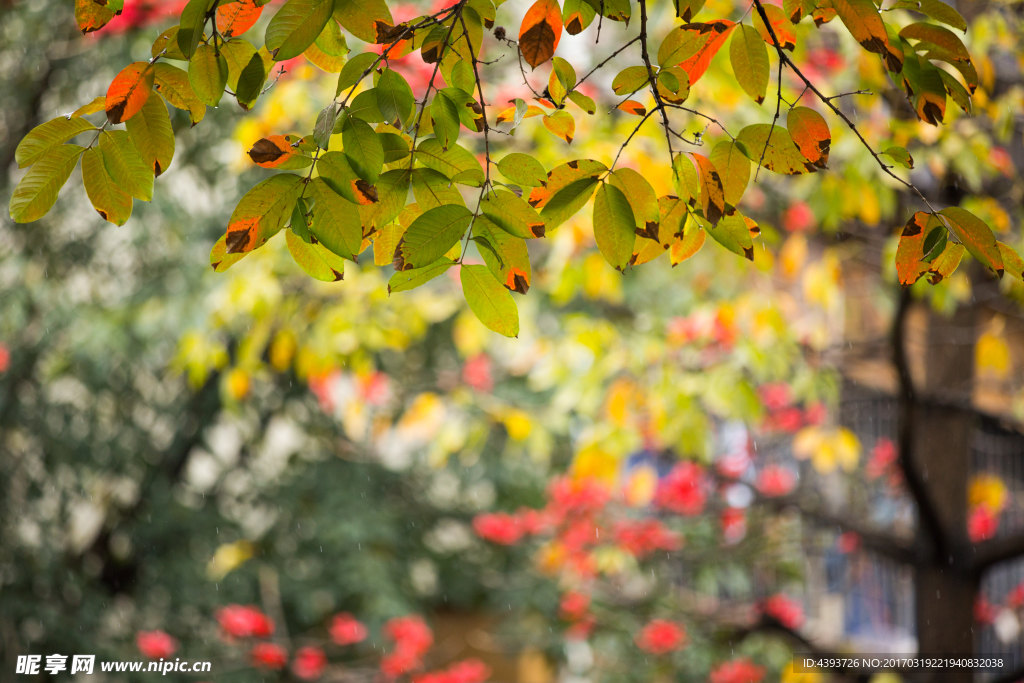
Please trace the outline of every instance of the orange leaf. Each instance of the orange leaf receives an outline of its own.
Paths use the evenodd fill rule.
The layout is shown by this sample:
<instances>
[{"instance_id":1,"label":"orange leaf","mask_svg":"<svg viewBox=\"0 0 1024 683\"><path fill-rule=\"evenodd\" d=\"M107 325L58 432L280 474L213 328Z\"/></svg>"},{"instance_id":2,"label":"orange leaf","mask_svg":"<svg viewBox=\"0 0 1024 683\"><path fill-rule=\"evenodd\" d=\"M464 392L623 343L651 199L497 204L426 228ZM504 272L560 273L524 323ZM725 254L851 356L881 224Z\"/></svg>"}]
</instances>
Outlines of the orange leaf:
<instances>
[{"instance_id":1,"label":"orange leaf","mask_svg":"<svg viewBox=\"0 0 1024 683\"><path fill-rule=\"evenodd\" d=\"M505 283L505 287L512 291L522 294L526 294L530 286L530 274L516 267L512 266L509 270L508 276Z\"/></svg>"},{"instance_id":2,"label":"orange leaf","mask_svg":"<svg viewBox=\"0 0 1024 683\"><path fill-rule=\"evenodd\" d=\"M502 123L512 121L515 119L515 107L511 107L504 110L497 116L496 123ZM526 114L524 114L523 119L538 116L546 114L541 108L534 105L528 106Z\"/></svg>"},{"instance_id":3,"label":"orange leaf","mask_svg":"<svg viewBox=\"0 0 1024 683\"><path fill-rule=\"evenodd\" d=\"M897 272L900 283L906 286L914 283L925 273L929 271L929 264L923 261L924 255L923 248L928 226L934 229L938 221L928 212L916 212L907 223L901 235L897 248L896 261Z\"/></svg>"},{"instance_id":4,"label":"orange leaf","mask_svg":"<svg viewBox=\"0 0 1024 683\"><path fill-rule=\"evenodd\" d=\"M84 33L92 32L104 27L113 17L121 14L121 10L115 11L109 8L107 2L100 3L93 0L75 0L75 16L80 30Z\"/></svg>"},{"instance_id":5,"label":"orange leaf","mask_svg":"<svg viewBox=\"0 0 1024 683\"><path fill-rule=\"evenodd\" d=\"M895 73L902 72L904 56L901 45L890 45L885 27L877 7L872 0L831 0L832 5L851 34L866 50L880 55L885 58L888 70Z\"/></svg>"},{"instance_id":6,"label":"orange leaf","mask_svg":"<svg viewBox=\"0 0 1024 683\"><path fill-rule=\"evenodd\" d=\"M773 30L782 48L792 52L795 48L796 34L782 9L774 5L764 4L763 7ZM754 12L754 25L764 41L770 45L775 46L772 38L760 14Z\"/></svg>"},{"instance_id":7,"label":"orange leaf","mask_svg":"<svg viewBox=\"0 0 1024 683\"><path fill-rule=\"evenodd\" d=\"M646 108L640 103L634 100L627 100L618 105L618 109L619 109L627 113L639 116L646 116Z\"/></svg>"},{"instance_id":8,"label":"orange leaf","mask_svg":"<svg viewBox=\"0 0 1024 683\"><path fill-rule=\"evenodd\" d=\"M558 110L552 114L544 116L544 125L553 133L567 142L571 143L575 134L575 121L572 115L568 112L564 110Z\"/></svg>"},{"instance_id":9,"label":"orange leaf","mask_svg":"<svg viewBox=\"0 0 1024 683\"><path fill-rule=\"evenodd\" d=\"M140 111L150 95L154 80L154 74L148 62L141 61L132 63L123 69L111 83L106 94L106 102L105 107L108 120L113 124L120 123L130 118Z\"/></svg>"},{"instance_id":10,"label":"orange leaf","mask_svg":"<svg viewBox=\"0 0 1024 683\"><path fill-rule=\"evenodd\" d=\"M250 29L260 17L264 6L257 6L253 0L237 0L229 4L220 6L217 10L216 24L219 31L225 38L240 35Z\"/></svg>"},{"instance_id":11,"label":"orange leaf","mask_svg":"<svg viewBox=\"0 0 1024 683\"><path fill-rule=\"evenodd\" d=\"M292 135L273 135L257 141L249 151L248 154L255 163L265 168L276 168L286 163L290 158L298 153L298 149L291 145L299 140L298 136Z\"/></svg>"},{"instance_id":12,"label":"orange leaf","mask_svg":"<svg viewBox=\"0 0 1024 683\"><path fill-rule=\"evenodd\" d=\"M822 169L826 169L831 143L831 135L827 124L822 116L814 110L806 107L794 107L788 114L787 124L791 137L803 156L815 166Z\"/></svg>"},{"instance_id":13,"label":"orange leaf","mask_svg":"<svg viewBox=\"0 0 1024 683\"><path fill-rule=\"evenodd\" d=\"M711 60L722 46L735 27L735 23L728 20L715 20L704 24L689 24L688 28L697 28L701 31L709 34L706 42L699 48L695 54L677 65L688 73L691 87L706 71Z\"/></svg>"},{"instance_id":14,"label":"orange leaf","mask_svg":"<svg viewBox=\"0 0 1024 683\"><path fill-rule=\"evenodd\" d=\"M557 0L536 0L526 14L521 25L519 37L519 46L523 56L533 69L551 59L559 42L563 27L560 7Z\"/></svg>"}]
</instances>

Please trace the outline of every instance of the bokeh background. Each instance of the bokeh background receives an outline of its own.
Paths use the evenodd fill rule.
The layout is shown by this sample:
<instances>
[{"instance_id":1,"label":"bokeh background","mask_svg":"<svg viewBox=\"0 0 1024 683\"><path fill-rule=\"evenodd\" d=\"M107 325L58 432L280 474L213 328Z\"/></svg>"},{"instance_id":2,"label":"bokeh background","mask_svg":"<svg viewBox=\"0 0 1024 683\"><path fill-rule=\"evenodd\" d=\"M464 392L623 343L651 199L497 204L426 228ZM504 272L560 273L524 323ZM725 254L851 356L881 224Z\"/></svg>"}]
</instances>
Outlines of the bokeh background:
<instances>
[{"instance_id":1,"label":"bokeh background","mask_svg":"<svg viewBox=\"0 0 1024 683\"><path fill-rule=\"evenodd\" d=\"M73 179L48 217L24 226L0 217L0 678L13 681L19 654L95 654L106 660L181 658L213 662L211 680L396 680L455 683L709 680L713 683L814 682L841 674L793 670L793 651L1002 653L1013 666L977 679L1014 681L1022 650L1024 494L1024 327L1021 282L995 281L972 263L944 282L900 291L892 264L897 234L917 204L888 179L849 131L834 123L831 170L797 178L757 177L741 205L762 227L752 263L711 244L678 266L669 255L620 275L595 249L588 210L531 246L534 286L519 302L522 332L511 341L487 332L464 306L455 275L388 297L389 266L376 267L370 251L335 284L315 283L293 264L280 237L221 275L210 270L208 256L239 196L267 174L244 154L263 135L308 130L336 82L299 56L252 113L226 101L197 126L172 109L178 151L154 194L122 228L101 221ZM840 102L876 147L907 146L917 163L910 176L935 202L971 208L1007 243L1021 247L1022 34L1020 2L957 2L981 79L972 117L951 106L939 128L918 122L875 60L840 31L801 24L795 60L833 93L872 91ZM31 127L94 99L127 61L148 58L151 43L180 13L181 3L126 0L124 12L102 30L82 37L66 0L0 2L0 197L6 202L19 176L13 149ZM503 148L534 153L548 169L571 157L610 161L637 121L606 97L612 76L631 62L624 54L593 79L596 116L576 112L578 131L570 146L529 118ZM984 558L943 572L898 458L906 411L921 413L909 444L930 480L942 523L958 556ZM718 57L690 100L734 129L771 117L729 82L729 59ZM583 73L632 36L634 28L607 21L561 43L558 53ZM513 98L530 96L511 49L488 37L485 48L491 117ZM661 195L672 192L661 131L653 121L630 143L619 164L639 169ZM894 336L902 342L921 398L911 405L901 390ZM421 94L431 70L414 54L394 63ZM723 132L695 117L685 131L710 149ZM513 33L528 5L509 0L496 21ZM666 33L674 21L671 3L655 2L651 30ZM745 8L710 0L706 16L738 16ZM426 7L397 8L397 20L418 16ZM142 680L154 674L106 674L110 680ZM527 77L542 90L545 69Z\"/></svg>"}]
</instances>

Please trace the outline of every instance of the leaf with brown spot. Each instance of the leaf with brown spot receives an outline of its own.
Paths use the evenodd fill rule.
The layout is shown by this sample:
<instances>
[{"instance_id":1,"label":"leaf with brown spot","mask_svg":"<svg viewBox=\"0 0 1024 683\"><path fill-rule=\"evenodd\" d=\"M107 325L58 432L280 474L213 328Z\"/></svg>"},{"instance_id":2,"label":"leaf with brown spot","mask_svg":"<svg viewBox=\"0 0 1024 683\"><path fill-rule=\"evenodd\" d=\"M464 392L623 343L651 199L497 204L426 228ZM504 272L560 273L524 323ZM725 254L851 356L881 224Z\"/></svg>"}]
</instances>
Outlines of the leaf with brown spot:
<instances>
[{"instance_id":1,"label":"leaf with brown spot","mask_svg":"<svg viewBox=\"0 0 1024 683\"><path fill-rule=\"evenodd\" d=\"M640 103L634 100L626 100L618 105L618 109L627 113L642 117L646 115L646 108Z\"/></svg>"},{"instance_id":2,"label":"leaf with brown spot","mask_svg":"<svg viewBox=\"0 0 1024 683\"><path fill-rule=\"evenodd\" d=\"M113 124L120 123L130 118L140 111L151 93L154 82L154 73L148 62L141 61L132 63L123 69L113 80L107 90L105 108L109 122Z\"/></svg>"},{"instance_id":3,"label":"leaf with brown spot","mask_svg":"<svg viewBox=\"0 0 1024 683\"><path fill-rule=\"evenodd\" d=\"M702 247L706 240L706 232L695 220L688 216L685 222L684 232L673 241L669 248L670 260L673 267L695 255Z\"/></svg>"},{"instance_id":4,"label":"leaf with brown spot","mask_svg":"<svg viewBox=\"0 0 1024 683\"><path fill-rule=\"evenodd\" d=\"M720 244L729 250L753 262L753 244L750 229L743 216L735 211L721 219L717 225L709 227L706 231Z\"/></svg>"},{"instance_id":5,"label":"leaf with brown spot","mask_svg":"<svg viewBox=\"0 0 1024 683\"><path fill-rule=\"evenodd\" d=\"M227 253L226 235L222 235L215 244L211 250L210 255L210 263L215 272L224 272L247 255L247 253L241 253L231 254Z\"/></svg>"},{"instance_id":6,"label":"leaf with brown spot","mask_svg":"<svg viewBox=\"0 0 1024 683\"><path fill-rule=\"evenodd\" d=\"M903 51L899 45L890 44L885 27L877 7L872 0L830 0L834 9L855 40L867 50L880 55L885 59L889 71L899 73L902 69L904 56Z\"/></svg>"},{"instance_id":7,"label":"leaf with brown spot","mask_svg":"<svg viewBox=\"0 0 1024 683\"><path fill-rule=\"evenodd\" d=\"M783 9L785 14L793 24L799 23L804 16L808 16L812 14L816 8L818 3L814 0L783 0ZM765 5L766 9L769 6Z\"/></svg>"},{"instance_id":8,"label":"leaf with brown spot","mask_svg":"<svg viewBox=\"0 0 1024 683\"><path fill-rule=\"evenodd\" d=\"M126 126L129 137L145 163L154 172L154 176L158 176L168 169L174 155L175 139L166 105L158 95L149 98L138 114L127 121Z\"/></svg>"},{"instance_id":9,"label":"leaf with brown spot","mask_svg":"<svg viewBox=\"0 0 1024 683\"><path fill-rule=\"evenodd\" d=\"M712 162L705 156L694 153L688 154L696 163L700 178L700 193L701 203L705 219L709 222L712 227L716 226L725 213L724 187L720 175Z\"/></svg>"},{"instance_id":10,"label":"leaf with brown spot","mask_svg":"<svg viewBox=\"0 0 1024 683\"><path fill-rule=\"evenodd\" d=\"M725 202L729 205L736 206L744 194L749 182L751 163L747 156L741 143L726 140L719 143L713 148L709 158L719 172L723 185Z\"/></svg>"},{"instance_id":11,"label":"leaf with brown spot","mask_svg":"<svg viewBox=\"0 0 1024 683\"><path fill-rule=\"evenodd\" d=\"M929 272L929 283L935 285L951 275L959 265L965 252L965 248L963 244L948 242L942 253L931 262Z\"/></svg>"},{"instance_id":12,"label":"leaf with brown spot","mask_svg":"<svg viewBox=\"0 0 1024 683\"><path fill-rule=\"evenodd\" d=\"M480 211L496 226L508 233L522 239L539 238L544 237L546 233L546 227L544 219L539 215L536 209L510 191L500 190L487 194L480 202Z\"/></svg>"},{"instance_id":13,"label":"leaf with brown spot","mask_svg":"<svg viewBox=\"0 0 1024 683\"><path fill-rule=\"evenodd\" d=\"M741 129L736 139L744 145L745 152L752 161L759 163L769 171L790 175L816 172L819 168L807 160L796 146L788 130L780 125L762 124L754 124Z\"/></svg>"},{"instance_id":14,"label":"leaf with brown spot","mask_svg":"<svg viewBox=\"0 0 1024 683\"><path fill-rule=\"evenodd\" d=\"M1012 248L1001 242L997 242L1003 262L1005 272L1011 276L1011 278L1018 281L1024 279L1024 259Z\"/></svg>"},{"instance_id":15,"label":"leaf with brown spot","mask_svg":"<svg viewBox=\"0 0 1024 683\"><path fill-rule=\"evenodd\" d=\"M802 155L811 163L819 169L827 168L831 142L831 133L823 117L815 110L805 107L795 107L788 112L787 125L790 136Z\"/></svg>"},{"instance_id":16,"label":"leaf with brown spot","mask_svg":"<svg viewBox=\"0 0 1024 683\"><path fill-rule=\"evenodd\" d=\"M567 32L571 35L577 35L587 28L592 22L596 16L596 11L594 7L585 0L565 0L562 11L562 20Z\"/></svg>"},{"instance_id":17,"label":"leaf with brown spot","mask_svg":"<svg viewBox=\"0 0 1024 683\"><path fill-rule=\"evenodd\" d=\"M335 282L343 279L344 269L344 260L314 240L307 242L297 235L295 231L289 229L286 233L286 242L288 249L294 260L307 274L318 280L328 282Z\"/></svg>"},{"instance_id":18,"label":"leaf with brown spot","mask_svg":"<svg viewBox=\"0 0 1024 683\"><path fill-rule=\"evenodd\" d=\"M472 233L486 264L497 279L509 290L522 294L526 294L530 286L532 270L526 241L499 228L485 216L479 216L474 220Z\"/></svg>"},{"instance_id":19,"label":"leaf with brown spot","mask_svg":"<svg viewBox=\"0 0 1024 683\"><path fill-rule=\"evenodd\" d=\"M558 110L544 117L544 126L551 132L568 143L572 143L575 133L575 119L570 113L564 110Z\"/></svg>"},{"instance_id":20,"label":"leaf with brown spot","mask_svg":"<svg viewBox=\"0 0 1024 683\"><path fill-rule=\"evenodd\" d=\"M519 48L524 58L534 69L552 58L559 42L563 28L561 10L557 0L537 0L527 12L521 24L519 36Z\"/></svg>"},{"instance_id":21,"label":"leaf with brown spot","mask_svg":"<svg viewBox=\"0 0 1024 683\"><path fill-rule=\"evenodd\" d=\"M770 67L769 58L766 46L756 30L748 25L740 24L730 42L730 60L736 80L744 91L760 105L765 99L770 75Z\"/></svg>"},{"instance_id":22,"label":"leaf with brown spot","mask_svg":"<svg viewBox=\"0 0 1024 683\"><path fill-rule=\"evenodd\" d=\"M940 221L928 212L916 212L907 223L899 240L895 261L899 280L902 285L908 286L914 283L929 270L929 264L923 260L925 256L924 249L926 235L935 230L945 230Z\"/></svg>"},{"instance_id":23,"label":"leaf with brown spot","mask_svg":"<svg viewBox=\"0 0 1024 683\"><path fill-rule=\"evenodd\" d=\"M660 236L660 218L658 198L653 188L643 175L631 168L620 168L609 174L607 181L621 191L629 203L633 212L636 230L636 234L658 241Z\"/></svg>"},{"instance_id":24,"label":"leaf with brown spot","mask_svg":"<svg viewBox=\"0 0 1024 683\"><path fill-rule=\"evenodd\" d=\"M905 168L912 169L914 168L914 161L912 157L905 148L896 146L891 146L879 154L888 156Z\"/></svg>"},{"instance_id":25,"label":"leaf with brown spot","mask_svg":"<svg viewBox=\"0 0 1024 683\"><path fill-rule=\"evenodd\" d=\"M346 156L340 152L327 152L317 161L317 171L319 175L333 190L352 203L365 206L378 202L377 190L371 185L357 175L350 165Z\"/></svg>"},{"instance_id":26,"label":"leaf with brown spot","mask_svg":"<svg viewBox=\"0 0 1024 683\"><path fill-rule=\"evenodd\" d=\"M75 0L75 18L80 30L85 34L101 29L112 19L121 13L121 9L115 10L108 1L100 3L95 0Z\"/></svg>"},{"instance_id":27,"label":"leaf with brown spot","mask_svg":"<svg viewBox=\"0 0 1024 683\"><path fill-rule=\"evenodd\" d=\"M445 256L446 252L458 243L473 219L473 214L466 207L455 204L448 204L429 209L413 221L400 240L394 252L394 266L396 270L409 270L426 266Z\"/></svg>"},{"instance_id":28,"label":"leaf with brown spot","mask_svg":"<svg viewBox=\"0 0 1024 683\"><path fill-rule=\"evenodd\" d=\"M264 168L293 169L307 167L312 164L312 159L302 154L296 145L300 139L298 135L279 135L267 136L257 141L248 152L248 155L254 163Z\"/></svg>"},{"instance_id":29,"label":"leaf with brown spot","mask_svg":"<svg viewBox=\"0 0 1024 683\"><path fill-rule=\"evenodd\" d=\"M292 174L277 174L261 182L244 195L234 210L229 220L226 233L226 241L227 253L231 254L251 251L261 246L282 228L290 217L294 206L303 186L302 177Z\"/></svg>"},{"instance_id":30,"label":"leaf with brown spot","mask_svg":"<svg viewBox=\"0 0 1024 683\"><path fill-rule=\"evenodd\" d=\"M692 23L680 27L686 34L679 49L669 52L662 60L662 51L664 44L659 50L659 64L664 67L679 66L687 73L691 87L703 76L715 55L737 25L732 21L720 19L705 23Z\"/></svg>"},{"instance_id":31,"label":"leaf with brown spot","mask_svg":"<svg viewBox=\"0 0 1024 683\"><path fill-rule=\"evenodd\" d=\"M763 4L763 8L773 30L782 48L791 52L795 50L796 35L783 10L775 5ZM759 13L755 11L753 15L754 26L766 44L775 46L768 29Z\"/></svg>"}]
</instances>

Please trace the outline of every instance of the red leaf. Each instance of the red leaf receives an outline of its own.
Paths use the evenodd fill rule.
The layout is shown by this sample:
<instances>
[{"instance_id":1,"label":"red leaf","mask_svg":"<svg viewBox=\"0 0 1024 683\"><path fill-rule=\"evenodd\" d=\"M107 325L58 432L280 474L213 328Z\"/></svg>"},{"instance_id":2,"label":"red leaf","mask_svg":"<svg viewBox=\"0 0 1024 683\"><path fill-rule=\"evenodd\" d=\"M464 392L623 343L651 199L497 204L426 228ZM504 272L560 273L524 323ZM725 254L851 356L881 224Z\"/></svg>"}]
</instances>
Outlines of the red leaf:
<instances>
[{"instance_id":1,"label":"red leaf","mask_svg":"<svg viewBox=\"0 0 1024 683\"><path fill-rule=\"evenodd\" d=\"M218 7L216 21L219 32L226 38L240 35L250 29L260 17L264 6L256 6L254 0L237 0L229 4Z\"/></svg>"},{"instance_id":2,"label":"red leaf","mask_svg":"<svg viewBox=\"0 0 1024 683\"><path fill-rule=\"evenodd\" d=\"M154 78L154 74L148 62L141 61L132 63L123 69L111 83L107 91L105 108L108 119L112 124L120 123L130 118L140 111L147 100L152 89Z\"/></svg>"}]
</instances>

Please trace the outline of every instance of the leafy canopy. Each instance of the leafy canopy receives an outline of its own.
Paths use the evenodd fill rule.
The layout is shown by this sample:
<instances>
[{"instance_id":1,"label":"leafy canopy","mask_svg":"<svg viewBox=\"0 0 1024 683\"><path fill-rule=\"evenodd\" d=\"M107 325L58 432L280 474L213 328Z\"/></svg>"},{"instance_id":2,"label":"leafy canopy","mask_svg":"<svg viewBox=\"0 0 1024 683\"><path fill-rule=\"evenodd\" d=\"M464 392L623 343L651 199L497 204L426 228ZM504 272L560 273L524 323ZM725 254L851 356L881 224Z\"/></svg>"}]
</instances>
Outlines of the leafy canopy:
<instances>
[{"instance_id":1,"label":"leafy canopy","mask_svg":"<svg viewBox=\"0 0 1024 683\"><path fill-rule=\"evenodd\" d=\"M191 0L153 45L150 60L130 63L114 78L104 96L32 130L17 148L17 164L29 168L11 197L10 214L21 223L45 216L80 159L87 197L104 219L121 225L130 217L133 200L150 201L155 180L172 162L175 141L166 104L187 112L193 126L228 96L247 112L274 83L277 64L302 55L322 70L339 75L333 97L303 132L274 134L258 140L248 152L254 164L278 171L244 195L211 253L212 267L221 272L285 229L289 252L304 270L319 280L342 280L345 264L373 246L374 263L395 267L388 291L412 290L457 265L468 306L489 329L514 337L520 329L515 294L525 295L530 287L529 241L544 238L591 202L596 246L609 264L622 271L669 253L674 265L695 255L708 236L739 256L752 260L760 227L736 208L750 181L762 171L799 176L827 171L833 126L850 127L884 173L903 185L922 205L903 230L895 262L901 283L909 285L927 274L933 284L951 275L967 252L995 274L1021 278L1020 257L979 218L963 208L935 209L899 168L912 169L915 161L902 146L877 150L840 106L845 93L831 95L790 57L798 41L795 25L835 23L878 59L919 120L939 126L950 102L969 112L979 75L958 32L967 30L964 19L944 2L879 4L868 0L786 0L781 8L758 0L734 5L726 17L697 18L704 2L673 0L677 22L656 45L648 20L648 0L537 0L527 9L515 40L496 22L503 0L463 0L408 21L396 22L386 0L289 0L269 19L261 48L246 38L263 14L265 0ZM611 162L569 156L549 171L529 153L501 154L503 145L528 118L541 117L545 129L571 146L580 116L597 116L597 104L580 86L619 55L639 61L614 75L608 95L617 110L640 119ZM728 56L737 90L764 108L763 120L744 126L734 137L717 117L686 104L718 52ZM637 25L639 32L583 76L555 52L562 38L606 20ZM495 116L488 110L482 77L491 63L480 58L490 30L497 47L513 52L536 104L515 97ZM648 120L664 130L665 156L651 161L671 170L676 194L659 197L643 174L616 166L620 154ZM421 98L389 61L417 52L432 71ZM706 155L684 149L702 146L701 134L688 138L681 123L694 116L716 126L727 136ZM100 29L116 12L95 0L76 0L76 16L83 33ZM546 89L538 93L526 78L526 67L551 69ZM781 86L784 69L803 85L803 93L789 102ZM898 26L890 9L911 10L927 18ZM472 240L486 265L462 264ZM366 43L366 52L350 55L349 40ZM775 69L779 85L774 103L768 94ZM633 98L650 96L652 107Z\"/></svg>"}]
</instances>

